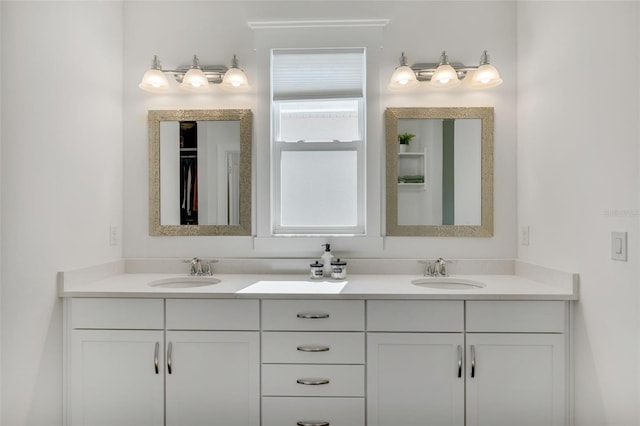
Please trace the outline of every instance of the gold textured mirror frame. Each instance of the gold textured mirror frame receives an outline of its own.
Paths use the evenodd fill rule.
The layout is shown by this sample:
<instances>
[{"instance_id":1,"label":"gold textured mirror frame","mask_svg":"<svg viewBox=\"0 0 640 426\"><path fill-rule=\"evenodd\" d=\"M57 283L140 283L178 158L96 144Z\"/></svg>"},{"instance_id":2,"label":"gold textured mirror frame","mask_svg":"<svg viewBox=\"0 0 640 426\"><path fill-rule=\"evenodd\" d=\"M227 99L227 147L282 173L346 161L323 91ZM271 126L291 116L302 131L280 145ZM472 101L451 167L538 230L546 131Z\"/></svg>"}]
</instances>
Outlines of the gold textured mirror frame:
<instances>
[{"instance_id":1,"label":"gold textured mirror frame","mask_svg":"<svg viewBox=\"0 0 640 426\"><path fill-rule=\"evenodd\" d=\"M148 115L149 149L149 235L154 236L247 236L251 235L251 175L252 162L251 158L252 144L252 111L245 109L223 109L219 110L149 110ZM161 225L161 203L160 136L160 125L161 121L239 121L240 127L240 139L239 214L239 225Z\"/></svg>"},{"instance_id":2,"label":"gold textured mirror frame","mask_svg":"<svg viewBox=\"0 0 640 426\"><path fill-rule=\"evenodd\" d=\"M466 237L493 237L493 190L494 112L492 107L434 107L432 108L387 108L385 112L386 136L386 236ZM398 119L457 119L461 118L481 119L481 225L399 225L398 220Z\"/></svg>"}]
</instances>

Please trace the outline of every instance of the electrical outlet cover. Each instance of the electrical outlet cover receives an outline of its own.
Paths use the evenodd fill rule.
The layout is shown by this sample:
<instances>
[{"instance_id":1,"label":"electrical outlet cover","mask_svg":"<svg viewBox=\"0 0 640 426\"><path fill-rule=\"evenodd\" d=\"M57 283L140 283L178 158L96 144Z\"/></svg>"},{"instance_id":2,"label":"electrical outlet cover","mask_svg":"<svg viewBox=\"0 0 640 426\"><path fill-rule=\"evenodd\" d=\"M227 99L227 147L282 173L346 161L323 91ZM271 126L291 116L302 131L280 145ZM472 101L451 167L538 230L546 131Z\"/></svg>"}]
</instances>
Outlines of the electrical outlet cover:
<instances>
[{"instance_id":1,"label":"electrical outlet cover","mask_svg":"<svg viewBox=\"0 0 640 426\"><path fill-rule=\"evenodd\" d=\"M611 245L611 256L613 260L627 261L627 232L612 232Z\"/></svg>"}]
</instances>

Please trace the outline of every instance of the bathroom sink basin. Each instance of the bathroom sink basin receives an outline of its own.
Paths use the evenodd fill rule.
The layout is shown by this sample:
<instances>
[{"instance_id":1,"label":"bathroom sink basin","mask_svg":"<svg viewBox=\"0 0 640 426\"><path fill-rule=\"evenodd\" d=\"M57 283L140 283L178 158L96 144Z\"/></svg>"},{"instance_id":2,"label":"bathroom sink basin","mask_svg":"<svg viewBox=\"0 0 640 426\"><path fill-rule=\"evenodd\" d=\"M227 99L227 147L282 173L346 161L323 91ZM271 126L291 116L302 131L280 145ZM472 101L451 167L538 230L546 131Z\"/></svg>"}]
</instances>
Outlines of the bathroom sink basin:
<instances>
[{"instance_id":1,"label":"bathroom sink basin","mask_svg":"<svg viewBox=\"0 0 640 426\"><path fill-rule=\"evenodd\" d=\"M159 288L190 288L199 287L217 284L221 282L219 279L207 276L188 276L184 277L175 277L157 280L149 283L148 286Z\"/></svg>"},{"instance_id":2,"label":"bathroom sink basin","mask_svg":"<svg viewBox=\"0 0 640 426\"><path fill-rule=\"evenodd\" d=\"M423 287L433 288L434 289L457 290L472 290L485 287L485 284L476 281L444 277L426 277L424 278L418 279L411 281L411 284Z\"/></svg>"}]
</instances>

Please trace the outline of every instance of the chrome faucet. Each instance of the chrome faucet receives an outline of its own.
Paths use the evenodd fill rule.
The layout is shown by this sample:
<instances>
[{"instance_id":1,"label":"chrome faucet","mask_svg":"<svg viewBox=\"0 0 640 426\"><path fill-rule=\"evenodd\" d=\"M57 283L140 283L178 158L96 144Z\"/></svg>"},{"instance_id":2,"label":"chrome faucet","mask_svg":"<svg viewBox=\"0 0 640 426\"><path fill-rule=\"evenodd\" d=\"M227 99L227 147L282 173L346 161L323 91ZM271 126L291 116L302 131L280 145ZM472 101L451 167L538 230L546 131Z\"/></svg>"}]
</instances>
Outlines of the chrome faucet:
<instances>
[{"instance_id":1,"label":"chrome faucet","mask_svg":"<svg viewBox=\"0 0 640 426\"><path fill-rule=\"evenodd\" d=\"M184 261L190 263L190 269L189 276L209 276L213 275L213 263L217 263L217 260L213 260L205 261L195 257L190 260Z\"/></svg>"},{"instance_id":2,"label":"chrome faucet","mask_svg":"<svg viewBox=\"0 0 640 426\"><path fill-rule=\"evenodd\" d=\"M203 275L202 263L201 262L199 258L195 257L191 259L190 275L193 276L199 276Z\"/></svg>"},{"instance_id":3,"label":"chrome faucet","mask_svg":"<svg viewBox=\"0 0 640 426\"><path fill-rule=\"evenodd\" d=\"M441 257L436 260L432 262L431 261L421 262L426 264L425 268L424 276L437 277L444 277L448 276L446 265L447 261L446 261Z\"/></svg>"},{"instance_id":4,"label":"chrome faucet","mask_svg":"<svg viewBox=\"0 0 640 426\"><path fill-rule=\"evenodd\" d=\"M446 265L446 261L442 258L440 257L435 261L434 266L434 276L448 276Z\"/></svg>"}]
</instances>

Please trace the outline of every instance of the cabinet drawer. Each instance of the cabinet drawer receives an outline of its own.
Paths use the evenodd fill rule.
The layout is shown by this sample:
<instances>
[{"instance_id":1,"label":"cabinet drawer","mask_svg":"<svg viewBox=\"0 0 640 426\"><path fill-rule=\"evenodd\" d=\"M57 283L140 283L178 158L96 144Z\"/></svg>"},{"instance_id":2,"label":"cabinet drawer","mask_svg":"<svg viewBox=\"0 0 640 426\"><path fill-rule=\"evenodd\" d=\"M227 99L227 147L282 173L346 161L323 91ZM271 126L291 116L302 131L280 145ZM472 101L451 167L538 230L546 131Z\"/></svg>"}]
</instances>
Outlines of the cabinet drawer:
<instances>
[{"instance_id":1,"label":"cabinet drawer","mask_svg":"<svg viewBox=\"0 0 640 426\"><path fill-rule=\"evenodd\" d=\"M263 300L262 307L263 330L284 330L347 331L359 331L364 330L364 301L354 300Z\"/></svg>"},{"instance_id":2,"label":"cabinet drawer","mask_svg":"<svg viewBox=\"0 0 640 426\"><path fill-rule=\"evenodd\" d=\"M365 337L363 332L264 332L262 338L262 363L269 363L348 364L364 364Z\"/></svg>"},{"instance_id":3,"label":"cabinet drawer","mask_svg":"<svg viewBox=\"0 0 640 426\"><path fill-rule=\"evenodd\" d=\"M72 298L71 303L71 326L75 329L146 329L151 330L164 328L164 300L160 299L109 298Z\"/></svg>"},{"instance_id":4,"label":"cabinet drawer","mask_svg":"<svg viewBox=\"0 0 640 426\"><path fill-rule=\"evenodd\" d=\"M442 332L464 332L464 306L462 301L419 301L397 300L376 300L367 302L367 331Z\"/></svg>"},{"instance_id":5,"label":"cabinet drawer","mask_svg":"<svg viewBox=\"0 0 640 426\"><path fill-rule=\"evenodd\" d=\"M345 397L349 396L364 397L364 366L360 365L296 365L262 364L262 390L263 396L326 396Z\"/></svg>"},{"instance_id":6,"label":"cabinet drawer","mask_svg":"<svg viewBox=\"0 0 640 426\"><path fill-rule=\"evenodd\" d=\"M561 301L468 301L466 307L466 332L532 332L561 333L565 331L565 315L566 303Z\"/></svg>"},{"instance_id":7,"label":"cabinet drawer","mask_svg":"<svg viewBox=\"0 0 640 426\"><path fill-rule=\"evenodd\" d=\"M302 398L280 397L263 397L262 402L262 426L291 426L302 425L317 426L321 425L340 426L365 426L365 411L363 398Z\"/></svg>"},{"instance_id":8,"label":"cabinet drawer","mask_svg":"<svg viewBox=\"0 0 640 426\"><path fill-rule=\"evenodd\" d=\"M167 329L176 330L259 330L259 305L257 300L213 299L167 299L166 318Z\"/></svg>"}]
</instances>

